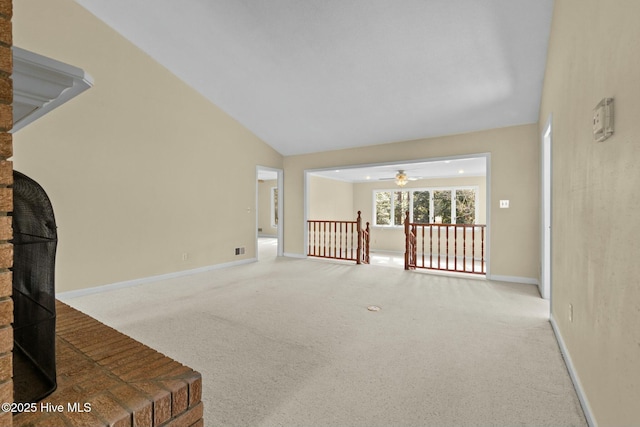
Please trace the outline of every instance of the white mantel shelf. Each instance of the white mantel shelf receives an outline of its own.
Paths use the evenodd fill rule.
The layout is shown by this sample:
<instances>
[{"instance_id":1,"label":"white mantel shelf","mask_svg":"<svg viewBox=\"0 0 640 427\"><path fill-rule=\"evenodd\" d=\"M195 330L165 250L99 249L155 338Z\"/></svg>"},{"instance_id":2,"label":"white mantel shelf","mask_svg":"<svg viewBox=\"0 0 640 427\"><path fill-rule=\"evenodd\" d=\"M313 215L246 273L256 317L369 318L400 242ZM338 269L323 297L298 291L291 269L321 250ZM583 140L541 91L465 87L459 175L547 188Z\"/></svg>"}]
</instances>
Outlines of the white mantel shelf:
<instances>
[{"instance_id":1,"label":"white mantel shelf","mask_svg":"<svg viewBox=\"0 0 640 427\"><path fill-rule=\"evenodd\" d=\"M39 118L93 86L93 78L82 69L58 61L14 46L13 51L13 128L11 132L14 133Z\"/></svg>"}]
</instances>

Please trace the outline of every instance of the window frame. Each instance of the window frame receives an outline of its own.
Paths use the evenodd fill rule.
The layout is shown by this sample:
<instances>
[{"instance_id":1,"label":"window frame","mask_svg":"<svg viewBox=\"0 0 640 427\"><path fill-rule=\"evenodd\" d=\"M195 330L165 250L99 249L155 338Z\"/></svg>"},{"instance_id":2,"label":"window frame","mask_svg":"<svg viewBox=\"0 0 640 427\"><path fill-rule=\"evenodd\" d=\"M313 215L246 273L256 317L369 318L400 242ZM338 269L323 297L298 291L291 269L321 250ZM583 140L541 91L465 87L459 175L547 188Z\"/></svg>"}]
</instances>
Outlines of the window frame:
<instances>
[{"instance_id":1,"label":"window frame","mask_svg":"<svg viewBox=\"0 0 640 427\"><path fill-rule=\"evenodd\" d=\"M383 189L374 189L372 192L372 211L373 227L388 228L403 228L404 224L394 224L395 201L393 192L409 192L409 202L410 222L413 222L414 200L414 192L429 192L429 223L434 223L435 219L434 214L434 204L433 193L436 191L451 191L451 209L452 225L457 223L457 204L456 190L473 190L475 195L474 206L475 204L474 223L478 225L479 207L479 186L472 186L448 186L426 187ZM391 224L377 224L377 200L376 193L391 193L390 202L390 220Z\"/></svg>"}]
</instances>

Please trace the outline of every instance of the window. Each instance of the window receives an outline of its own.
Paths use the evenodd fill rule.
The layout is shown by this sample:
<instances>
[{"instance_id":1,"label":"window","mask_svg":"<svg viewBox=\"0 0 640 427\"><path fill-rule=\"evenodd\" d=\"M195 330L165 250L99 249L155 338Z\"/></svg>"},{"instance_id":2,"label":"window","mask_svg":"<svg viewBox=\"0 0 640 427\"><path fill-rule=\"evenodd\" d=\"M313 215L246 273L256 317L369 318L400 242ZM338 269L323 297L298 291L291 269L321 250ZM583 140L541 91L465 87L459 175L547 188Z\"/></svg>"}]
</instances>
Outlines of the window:
<instances>
[{"instance_id":1,"label":"window","mask_svg":"<svg viewBox=\"0 0 640 427\"><path fill-rule=\"evenodd\" d=\"M475 224L476 198L476 192L471 189L461 189L455 191L456 197L456 211L457 223L468 224Z\"/></svg>"},{"instance_id":2,"label":"window","mask_svg":"<svg viewBox=\"0 0 640 427\"><path fill-rule=\"evenodd\" d=\"M451 217L451 211L452 213L451 204L452 198L451 196L452 190L437 190L433 191L433 195L434 215L433 222L437 223L448 224L452 224Z\"/></svg>"},{"instance_id":3,"label":"window","mask_svg":"<svg viewBox=\"0 0 640 427\"><path fill-rule=\"evenodd\" d=\"M413 191L413 221L419 223L430 223L430 191Z\"/></svg>"},{"instance_id":4,"label":"window","mask_svg":"<svg viewBox=\"0 0 640 427\"><path fill-rule=\"evenodd\" d=\"M376 218L375 225L392 225L391 218L391 192L377 192L373 194L375 194Z\"/></svg>"},{"instance_id":5,"label":"window","mask_svg":"<svg viewBox=\"0 0 640 427\"><path fill-rule=\"evenodd\" d=\"M406 213L409 209L409 191L393 191L394 197L394 225L403 225Z\"/></svg>"},{"instance_id":6,"label":"window","mask_svg":"<svg viewBox=\"0 0 640 427\"><path fill-rule=\"evenodd\" d=\"M409 209L410 203L410 193L407 191L380 191L375 193L376 215L376 220L375 225L400 225L404 224L404 219L406 211Z\"/></svg>"},{"instance_id":7,"label":"window","mask_svg":"<svg viewBox=\"0 0 640 427\"><path fill-rule=\"evenodd\" d=\"M410 220L415 223L472 224L476 223L476 200L478 192L476 187L455 187L451 188L440 188L405 190L400 191L386 190L374 191L375 226L400 226L404 224L406 212L410 212Z\"/></svg>"}]
</instances>

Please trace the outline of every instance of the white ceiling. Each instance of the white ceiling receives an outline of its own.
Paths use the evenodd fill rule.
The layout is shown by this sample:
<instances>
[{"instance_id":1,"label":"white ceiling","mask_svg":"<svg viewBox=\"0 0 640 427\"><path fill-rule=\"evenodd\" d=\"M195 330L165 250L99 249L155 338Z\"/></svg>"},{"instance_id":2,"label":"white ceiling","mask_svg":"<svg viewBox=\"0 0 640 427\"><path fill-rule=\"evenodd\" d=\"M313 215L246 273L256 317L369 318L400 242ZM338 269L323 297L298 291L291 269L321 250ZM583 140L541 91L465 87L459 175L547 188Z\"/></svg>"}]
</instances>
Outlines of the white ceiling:
<instances>
[{"instance_id":1,"label":"white ceiling","mask_svg":"<svg viewBox=\"0 0 640 427\"><path fill-rule=\"evenodd\" d=\"M552 10L552 0L183 0L75 0L93 13L284 155L290 155L377 144L537 122Z\"/></svg>"}]
</instances>

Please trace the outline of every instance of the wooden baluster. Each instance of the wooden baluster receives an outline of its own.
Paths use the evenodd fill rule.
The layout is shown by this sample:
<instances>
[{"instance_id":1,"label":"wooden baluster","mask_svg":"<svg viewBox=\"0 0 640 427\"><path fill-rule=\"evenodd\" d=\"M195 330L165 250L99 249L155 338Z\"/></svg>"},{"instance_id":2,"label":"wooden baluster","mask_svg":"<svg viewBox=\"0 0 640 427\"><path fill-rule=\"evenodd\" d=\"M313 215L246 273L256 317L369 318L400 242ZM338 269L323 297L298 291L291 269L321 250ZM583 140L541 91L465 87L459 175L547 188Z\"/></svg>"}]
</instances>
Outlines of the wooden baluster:
<instances>
[{"instance_id":1,"label":"wooden baluster","mask_svg":"<svg viewBox=\"0 0 640 427\"><path fill-rule=\"evenodd\" d=\"M340 237L339 239L340 243L340 256L342 259L343 255L343 237L344 235L343 230L343 226L346 226L346 223L341 222L340 225L339 229ZM346 253L344 255L346 258Z\"/></svg>"},{"instance_id":2,"label":"wooden baluster","mask_svg":"<svg viewBox=\"0 0 640 427\"><path fill-rule=\"evenodd\" d=\"M417 241L418 235L417 231L417 227L416 223L411 225L412 229L411 235L412 237L412 254L411 252L412 267L414 270L417 266Z\"/></svg>"},{"instance_id":3,"label":"wooden baluster","mask_svg":"<svg viewBox=\"0 0 640 427\"><path fill-rule=\"evenodd\" d=\"M322 256L326 257L326 224L327 224L324 220L322 223Z\"/></svg>"},{"instance_id":4,"label":"wooden baluster","mask_svg":"<svg viewBox=\"0 0 640 427\"><path fill-rule=\"evenodd\" d=\"M341 244L343 248L342 252L343 252L345 257L347 257L348 253L348 223L344 223L344 230L341 231L342 235L342 242Z\"/></svg>"},{"instance_id":5,"label":"wooden baluster","mask_svg":"<svg viewBox=\"0 0 640 427\"><path fill-rule=\"evenodd\" d=\"M366 254L366 263L369 264L370 262L370 224L368 221L366 224L366 237L367 235L365 248Z\"/></svg>"},{"instance_id":6,"label":"wooden baluster","mask_svg":"<svg viewBox=\"0 0 640 427\"><path fill-rule=\"evenodd\" d=\"M467 272L466 271L466 239L467 231L466 233L467 227L464 228L463 241L463 271Z\"/></svg>"},{"instance_id":7,"label":"wooden baluster","mask_svg":"<svg viewBox=\"0 0 640 427\"><path fill-rule=\"evenodd\" d=\"M441 267L441 225L438 225L438 267L436 268L440 269Z\"/></svg>"},{"instance_id":8,"label":"wooden baluster","mask_svg":"<svg viewBox=\"0 0 640 427\"><path fill-rule=\"evenodd\" d=\"M472 272L475 273L475 243L476 245L475 238L475 231L476 227L474 225L472 228Z\"/></svg>"},{"instance_id":9,"label":"wooden baluster","mask_svg":"<svg viewBox=\"0 0 640 427\"><path fill-rule=\"evenodd\" d=\"M457 232L458 228L457 224L454 228L454 270L457 271Z\"/></svg>"},{"instance_id":10,"label":"wooden baluster","mask_svg":"<svg viewBox=\"0 0 640 427\"><path fill-rule=\"evenodd\" d=\"M450 226L447 226L446 229L446 245L445 249L446 253L446 270L449 270L449 234Z\"/></svg>"},{"instance_id":11,"label":"wooden baluster","mask_svg":"<svg viewBox=\"0 0 640 427\"><path fill-rule=\"evenodd\" d=\"M350 246L350 258L354 258L353 251L354 253L354 246L355 248L357 245L357 238L356 240L355 247L354 244L354 227L357 225L352 222L351 224L350 222L350 241L351 239Z\"/></svg>"},{"instance_id":12,"label":"wooden baluster","mask_svg":"<svg viewBox=\"0 0 640 427\"><path fill-rule=\"evenodd\" d=\"M333 223L329 221L327 223L327 230L328 228L326 239L327 237L327 249L328 255L327 255L330 259L332 256L332 250L331 231Z\"/></svg>"},{"instance_id":13,"label":"wooden baluster","mask_svg":"<svg viewBox=\"0 0 640 427\"><path fill-rule=\"evenodd\" d=\"M424 225L421 225L422 234L421 237L422 240L421 245L421 253L422 251L421 259L422 263L421 267L425 267L425 229ZM417 265L417 260L416 263Z\"/></svg>"},{"instance_id":14,"label":"wooden baluster","mask_svg":"<svg viewBox=\"0 0 640 427\"><path fill-rule=\"evenodd\" d=\"M430 236L430 245L429 249L430 255L430 263L429 268L433 268L433 224L429 224Z\"/></svg>"},{"instance_id":15,"label":"wooden baluster","mask_svg":"<svg viewBox=\"0 0 640 427\"><path fill-rule=\"evenodd\" d=\"M341 240L339 236L339 230L341 229L343 222L341 221L336 221L334 224L334 246L335 258L340 259L341 259L341 253L340 246Z\"/></svg>"},{"instance_id":16,"label":"wooden baluster","mask_svg":"<svg viewBox=\"0 0 640 427\"><path fill-rule=\"evenodd\" d=\"M358 229L357 221L353 223L352 224L352 234L354 239L355 237L355 244L352 249L352 253L351 258L353 259L357 259L358 255L359 236ZM355 249L355 255L352 254Z\"/></svg>"},{"instance_id":17,"label":"wooden baluster","mask_svg":"<svg viewBox=\"0 0 640 427\"><path fill-rule=\"evenodd\" d=\"M361 211L358 211L357 214L356 227L357 237L356 264L361 264L362 254L363 249L362 242L362 226Z\"/></svg>"},{"instance_id":18,"label":"wooden baluster","mask_svg":"<svg viewBox=\"0 0 640 427\"><path fill-rule=\"evenodd\" d=\"M331 228L335 229L336 223L334 222L330 222L329 225L329 257L334 258L335 256L335 245L333 241L334 233L336 232Z\"/></svg>"},{"instance_id":19,"label":"wooden baluster","mask_svg":"<svg viewBox=\"0 0 640 427\"><path fill-rule=\"evenodd\" d=\"M410 266L410 258L409 260L410 254L410 230L409 217L409 213L407 210L404 224L405 234L405 267L404 265L405 270L409 270Z\"/></svg>"},{"instance_id":20,"label":"wooden baluster","mask_svg":"<svg viewBox=\"0 0 640 427\"><path fill-rule=\"evenodd\" d=\"M486 273L486 269L484 257L484 250L485 246L484 245L485 232L485 228L483 225L481 228L481 248L482 252L481 261L481 273Z\"/></svg>"}]
</instances>

